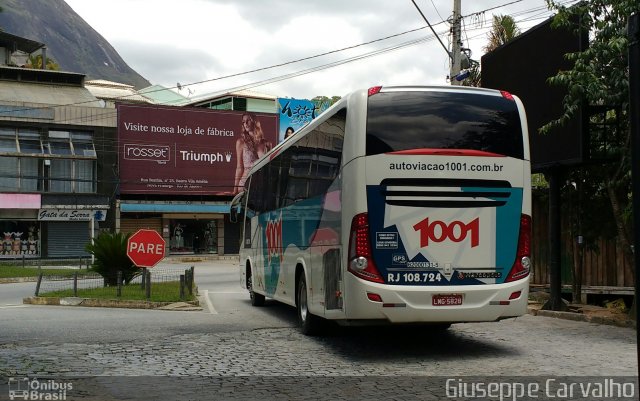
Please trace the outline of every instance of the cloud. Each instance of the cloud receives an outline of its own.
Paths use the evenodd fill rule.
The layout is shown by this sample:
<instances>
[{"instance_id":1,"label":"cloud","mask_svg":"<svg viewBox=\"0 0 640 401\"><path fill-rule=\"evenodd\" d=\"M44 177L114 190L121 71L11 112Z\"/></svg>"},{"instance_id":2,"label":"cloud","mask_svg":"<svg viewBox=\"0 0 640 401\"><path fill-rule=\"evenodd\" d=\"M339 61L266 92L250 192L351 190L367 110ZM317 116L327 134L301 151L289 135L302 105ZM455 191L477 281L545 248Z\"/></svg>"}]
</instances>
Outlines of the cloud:
<instances>
[{"instance_id":1,"label":"cloud","mask_svg":"<svg viewBox=\"0 0 640 401\"><path fill-rule=\"evenodd\" d=\"M322 67L330 63L341 63L351 57L365 57L360 60L281 81L255 87L259 91L285 97L304 97L342 95L354 89L380 84L445 85L449 69L448 55L426 27L423 19L410 1L366 0L324 0L320 2L301 2L297 0L180 0L111 0L108 8L99 0L66 0L84 19L113 44L130 66L154 83L173 86L178 82L182 84L212 80L196 87L198 94L223 91L267 80L276 80L288 74L298 75L306 69ZM479 60L486 30L490 27L490 15L479 14L466 20L464 43L474 50L474 58ZM449 0L436 0L417 3L447 45L448 24L437 24L450 16L452 6ZM418 28L422 30L364 46L263 71L226 79L217 78L296 60L398 34ZM365 54L394 46L400 46L422 37L430 40L372 57ZM487 7L479 2L463 6L463 14L469 14ZM527 0L518 7L531 8L533 1Z\"/></svg>"},{"instance_id":2,"label":"cloud","mask_svg":"<svg viewBox=\"0 0 640 401\"><path fill-rule=\"evenodd\" d=\"M197 49L187 49L173 48L162 45L118 40L114 41L113 45L130 66L147 77L154 84L173 86L178 82L185 84L203 80L210 71L222 70L221 64L205 50Z\"/></svg>"}]
</instances>

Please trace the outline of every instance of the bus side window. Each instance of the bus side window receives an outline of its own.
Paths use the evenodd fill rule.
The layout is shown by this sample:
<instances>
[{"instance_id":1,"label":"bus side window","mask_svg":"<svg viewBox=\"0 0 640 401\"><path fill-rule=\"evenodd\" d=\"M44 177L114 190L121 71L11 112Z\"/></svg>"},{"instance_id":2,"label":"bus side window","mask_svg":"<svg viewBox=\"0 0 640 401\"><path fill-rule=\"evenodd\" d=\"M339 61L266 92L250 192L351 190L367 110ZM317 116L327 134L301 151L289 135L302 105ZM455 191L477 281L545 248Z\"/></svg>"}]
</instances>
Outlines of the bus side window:
<instances>
[{"instance_id":1,"label":"bus side window","mask_svg":"<svg viewBox=\"0 0 640 401\"><path fill-rule=\"evenodd\" d=\"M247 218L244 223L244 248L251 248L252 243L251 238L252 238L251 225L251 219Z\"/></svg>"},{"instance_id":2,"label":"bus side window","mask_svg":"<svg viewBox=\"0 0 640 401\"><path fill-rule=\"evenodd\" d=\"M253 216L253 215L261 213L263 209L263 205L262 207L264 197L262 191L263 193L262 173L261 169L251 176L251 181L248 200L247 205L247 214Z\"/></svg>"}]
</instances>

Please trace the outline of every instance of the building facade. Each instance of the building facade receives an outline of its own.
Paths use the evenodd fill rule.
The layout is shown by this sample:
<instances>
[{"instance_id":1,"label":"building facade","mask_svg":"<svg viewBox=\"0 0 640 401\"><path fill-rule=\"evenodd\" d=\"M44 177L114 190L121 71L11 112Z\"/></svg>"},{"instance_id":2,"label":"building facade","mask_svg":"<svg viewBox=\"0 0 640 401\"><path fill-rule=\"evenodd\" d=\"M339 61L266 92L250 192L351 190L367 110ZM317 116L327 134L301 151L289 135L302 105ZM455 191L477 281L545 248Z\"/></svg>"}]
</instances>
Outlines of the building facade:
<instances>
[{"instance_id":1,"label":"building facade","mask_svg":"<svg viewBox=\"0 0 640 401\"><path fill-rule=\"evenodd\" d=\"M0 258L55 258L88 256L84 246L102 231L133 232L142 228L157 230L167 242L167 254L237 254L240 242L240 225L229 221L229 204L238 187L233 181L236 162L235 146L244 112L258 113L273 145L277 142L277 97L246 91L189 99L177 95L168 99L173 107L162 109L168 91L160 87L147 88L145 93L125 84L100 80L86 81L84 74L26 68L23 61L45 45L0 31L0 104L0 254ZM177 129L183 119L191 121L195 111L201 109L208 114L195 130L206 125L214 133L204 142L195 135L178 137L174 142L174 157L182 146L184 164L164 173L163 180L172 180L172 187L167 183L148 185L140 190L131 183L145 179L143 167L151 165L154 174L167 163L158 160L147 164L123 153L136 151L133 147L145 141L152 146L163 146L164 135L143 140L123 140L124 125L119 124L121 107L156 107L162 110L148 126L161 125L162 114L178 113L173 122ZM221 164L214 165L212 161L198 158L219 155ZM211 148L205 156L202 151ZM194 189L199 184L203 190Z\"/></svg>"},{"instance_id":2,"label":"building facade","mask_svg":"<svg viewBox=\"0 0 640 401\"><path fill-rule=\"evenodd\" d=\"M73 257L88 256L83 247L101 230L115 227L114 211L116 187L115 116L112 109L107 109L84 88L84 74L23 68L15 62L20 56L38 49L34 42L0 32L0 48L6 56L0 66L0 228L2 235L0 258Z\"/></svg>"}]
</instances>

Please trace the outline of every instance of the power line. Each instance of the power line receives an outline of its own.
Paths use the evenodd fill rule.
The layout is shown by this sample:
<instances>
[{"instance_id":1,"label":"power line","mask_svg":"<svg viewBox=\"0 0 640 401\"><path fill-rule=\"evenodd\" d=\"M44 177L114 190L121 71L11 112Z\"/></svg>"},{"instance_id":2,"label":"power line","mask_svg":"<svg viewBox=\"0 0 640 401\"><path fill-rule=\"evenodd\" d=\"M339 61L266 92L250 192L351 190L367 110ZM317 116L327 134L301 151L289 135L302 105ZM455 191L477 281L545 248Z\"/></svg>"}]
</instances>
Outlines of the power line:
<instances>
[{"instance_id":1,"label":"power line","mask_svg":"<svg viewBox=\"0 0 640 401\"><path fill-rule=\"evenodd\" d=\"M489 8L476 12L463 16L461 17L464 18L475 15L485 13L492 10L504 7L518 3L519 3L525 0L514 0L516 1L511 1L511 2L496 6Z\"/></svg>"},{"instance_id":2,"label":"power line","mask_svg":"<svg viewBox=\"0 0 640 401\"><path fill-rule=\"evenodd\" d=\"M453 60L453 56L446 46L444 44L438 35L435 31L433 27L422 12L414 0L411 0L413 4L422 17L425 21L447 54L451 60Z\"/></svg>"},{"instance_id":3,"label":"power line","mask_svg":"<svg viewBox=\"0 0 640 401\"><path fill-rule=\"evenodd\" d=\"M420 38L416 39L391 46L344 59L321 65L298 71L239 86L232 88L228 88L218 93L226 93L239 90L252 88L288 79L334 67L348 63L371 57L397 50L410 46L425 42L434 39L430 36ZM85 121L94 121L117 117L117 113L114 109L113 113L104 114L100 116L82 117L76 117L69 119L58 121L61 123L77 121L81 119ZM86 102L79 103L53 106L54 107L60 107L78 105ZM32 110L37 108L26 108L23 110ZM120 99L125 98L130 95L120 97ZM48 106L44 108L49 108L52 106ZM210 96L214 97L215 93Z\"/></svg>"},{"instance_id":4,"label":"power line","mask_svg":"<svg viewBox=\"0 0 640 401\"><path fill-rule=\"evenodd\" d=\"M440 14L433 0L430 0L432 5L435 10L437 14L440 18L441 20L445 20L444 19Z\"/></svg>"},{"instance_id":5,"label":"power line","mask_svg":"<svg viewBox=\"0 0 640 401\"><path fill-rule=\"evenodd\" d=\"M420 27L366 42L306 57L238 73L231 74L210 79L190 83L180 86L184 87L216 81L228 78L240 76L293 64L352 49L419 31L426 27ZM280 76L218 92L220 93L229 92L238 88L248 88L260 86L270 83L292 78L302 75L341 65L342 64L381 54L428 40L433 38L425 37L416 41L411 41L385 49L381 49L352 58L347 59ZM72 103L69 104L39 107L27 107L18 110L4 111L0 111L0 114L9 112L24 111L55 107L75 106L95 102L93 99L89 101ZM445 23L445 21L441 21L435 24L431 25L417 5L414 0L412 0L414 5L427 23L435 36L450 57L451 55L446 47L433 27ZM517 0L507 3L489 8L463 16L462 18L480 14L484 12L518 3L524 0ZM145 93L151 93L178 88L176 87L169 87L147 92ZM136 96L137 94L121 96L113 100L125 100L131 96ZM63 122L76 121L81 118L75 118L62 121ZM577 0L567 0L564 4L575 2ZM111 117L101 115L100 119L105 119ZM537 11L541 9L541 7L530 9ZM479 28L466 28L472 30ZM527 13L522 11L518 13Z\"/></svg>"}]
</instances>

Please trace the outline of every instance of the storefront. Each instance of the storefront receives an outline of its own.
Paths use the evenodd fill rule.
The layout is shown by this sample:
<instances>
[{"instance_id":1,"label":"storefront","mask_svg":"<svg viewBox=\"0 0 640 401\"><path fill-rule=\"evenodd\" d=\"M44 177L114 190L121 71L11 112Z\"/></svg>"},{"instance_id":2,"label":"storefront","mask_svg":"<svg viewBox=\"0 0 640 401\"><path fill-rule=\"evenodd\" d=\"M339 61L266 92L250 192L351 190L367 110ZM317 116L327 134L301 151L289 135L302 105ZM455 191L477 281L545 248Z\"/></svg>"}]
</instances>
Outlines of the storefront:
<instances>
[{"instance_id":1,"label":"storefront","mask_svg":"<svg viewBox=\"0 0 640 401\"><path fill-rule=\"evenodd\" d=\"M41 254L41 226L37 218L38 212L41 206L41 194L0 194L0 229L2 233L2 238L0 246L0 258L5 259L28 257L29 258L38 258Z\"/></svg>"},{"instance_id":2,"label":"storefront","mask_svg":"<svg viewBox=\"0 0 640 401\"><path fill-rule=\"evenodd\" d=\"M214 255L213 254L223 255L227 253L237 253L233 246L237 240L236 236L229 237L229 230L224 228L232 225L228 221L229 205L224 202L215 202L139 201L123 200L118 203L116 224L121 232L132 233L140 229L152 229L157 231L162 235L166 242L169 255L192 254Z\"/></svg>"},{"instance_id":3,"label":"storefront","mask_svg":"<svg viewBox=\"0 0 640 401\"><path fill-rule=\"evenodd\" d=\"M51 258L79 257L89 256L85 248L96 235L100 222L104 222L106 218L108 205L103 205L103 209L96 209L96 205L84 205L79 208L69 204L66 209L60 205L53 208L41 208L38 213L38 219L44 239L43 254Z\"/></svg>"},{"instance_id":4,"label":"storefront","mask_svg":"<svg viewBox=\"0 0 640 401\"><path fill-rule=\"evenodd\" d=\"M109 204L103 204L91 202L83 205L77 205L77 198L73 196L74 204L60 203L60 196L56 196L56 205L47 205L47 195L35 194L0 194L0 228L2 235L0 246L0 259L37 258L64 258L89 256L85 249L86 244L90 242L99 228L99 224L105 221Z\"/></svg>"}]
</instances>

